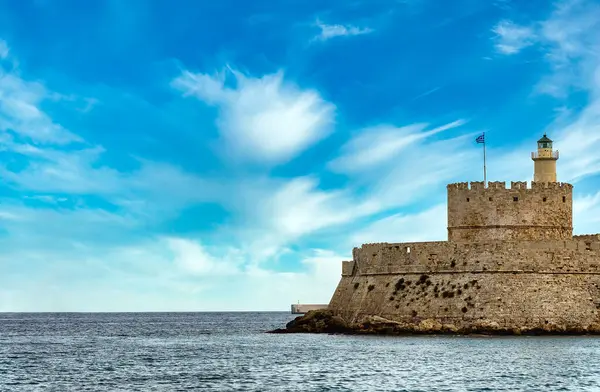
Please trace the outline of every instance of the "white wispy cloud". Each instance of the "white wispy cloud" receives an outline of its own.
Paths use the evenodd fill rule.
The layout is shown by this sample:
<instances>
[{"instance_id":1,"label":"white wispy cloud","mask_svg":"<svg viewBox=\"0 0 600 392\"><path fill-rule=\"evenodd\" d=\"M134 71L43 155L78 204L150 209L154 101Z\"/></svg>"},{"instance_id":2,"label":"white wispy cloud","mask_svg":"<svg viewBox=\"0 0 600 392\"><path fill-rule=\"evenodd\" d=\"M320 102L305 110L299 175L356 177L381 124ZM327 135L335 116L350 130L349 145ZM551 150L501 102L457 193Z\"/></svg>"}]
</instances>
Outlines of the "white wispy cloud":
<instances>
[{"instance_id":1,"label":"white wispy cloud","mask_svg":"<svg viewBox=\"0 0 600 392\"><path fill-rule=\"evenodd\" d=\"M313 144L329 135L333 128L335 109L334 105L322 99L318 92L311 90L304 90L285 80L282 72L257 78L248 77L238 72L232 71L237 84L235 88L225 87L225 75L212 76L185 71L173 81L172 85L186 95L192 95L208 103L219 107L220 113L217 123L221 135L227 148L228 156L238 158L248 158L256 161L274 164L288 161Z\"/></svg>"},{"instance_id":2,"label":"white wispy cloud","mask_svg":"<svg viewBox=\"0 0 600 392\"><path fill-rule=\"evenodd\" d=\"M597 2L588 0L566 0L556 3L555 9L548 19L540 22L539 26L540 38L550 45L548 55L549 60L556 63L565 62L565 66L570 60L589 55L597 55L597 46L599 38L595 33L600 26L600 20L597 19L600 14L600 6Z\"/></svg>"},{"instance_id":3,"label":"white wispy cloud","mask_svg":"<svg viewBox=\"0 0 600 392\"><path fill-rule=\"evenodd\" d=\"M479 149L472 145L476 133L471 132L447 138L431 138L443 131L464 125L465 120L458 120L427 131L427 124L414 124L403 127L391 127L375 128L376 132L371 128L361 130L342 147L340 154L328 164L331 169L348 177L357 189L361 189L366 200L374 200L381 210L402 206L421 199L430 192L443 192L446 182L475 175L474 163L479 161Z\"/></svg>"},{"instance_id":4,"label":"white wispy cloud","mask_svg":"<svg viewBox=\"0 0 600 392\"><path fill-rule=\"evenodd\" d=\"M414 124L402 127L396 127L388 125L383 125L367 128L362 130L342 147L340 156L329 163L329 165L333 170L346 173L369 169L376 165L384 163L397 156L405 149L429 137L437 134L443 131L464 125L467 122L463 120L458 120L451 123L426 131L428 124Z\"/></svg>"},{"instance_id":5,"label":"white wispy cloud","mask_svg":"<svg viewBox=\"0 0 600 392\"><path fill-rule=\"evenodd\" d=\"M596 145L600 142L600 100L597 99L586 107L569 122L552 124L550 127L551 132L556 135L554 139L559 149L561 156L558 162L558 166L557 170L561 179L568 181L580 181L586 177L600 173L600 156L597 151Z\"/></svg>"},{"instance_id":6,"label":"white wispy cloud","mask_svg":"<svg viewBox=\"0 0 600 392\"><path fill-rule=\"evenodd\" d=\"M600 59L600 37L598 33L600 29L600 6L597 2L585 0L558 2L555 10L549 18L539 23L539 43L545 47L545 60L551 67L553 72L543 78L537 86L538 92L551 95L558 98L566 98L570 92L583 89L593 91L597 96L599 83L597 70Z\"/></svg>"},{"instance_id":7,"label":"white wispy cloud","mask_svg":"<svg viewBox=\"0 0 600 392\"><path fill-rule=\"evenodd\" d=\"M108 167L94 167L104 150L100 147L78 149L73 151L63 151L52 148L40 148L26 143L8 143L4 146L14 153L29 158L29 165L23 170L14 172L5 167L0 166L0 175L6 183L11 183L23 189L44 192L62 192L78 194L107 194L119 191L121 175L118 171Z\"/></svg>"},{"instance_id":8,"label":"white wispy cloud","mask_svg":"<svg viewBox=\"0 0 600 392\"><path fill-rule=\"evenodd\" d=\"M258 207L260 214L271 217L271 227L278 233L284 233L294 236L312 232L322 228L348 222L355 218L377 211L377 204L366 204L354 199L351 193L342 190L324 191L318 189L316 179L306 177L302 178L296 178L286 183L270 198L265 200L265 204Z\"/></svg>"},{"instance_id":9,"label":"white wispy cloud","mask_svg":"<svg viewBox=\"0 0 600 392\"><path fill-rule=\"evenodd\" d=\"M142 220L155 221L169 217L190 204L217 200L224 190L222 184L215 180L205 179L188 173L173 165L140 159L138 168L128 172L122 172L111 167L100 163L105 148L99 147L74 149L69 151L59 150L51 147L41 148L29 144L9 142L4 143L4 149L29 160L27 166L18 171L11 171L7 164L0 164L0 176L5 184L25 192L64 194L73 196L92 195L101 197Z\"/></svg>"},{"instance_id":10,"label":"white wispy cloud","mask_svg":"<svg viewBox=\"0 0 600 392\"><path fill-rule=\"evenodd\" d=\"M189 204L214 199L220 190L218 182L213 183L188 173L173 165L140 159L137 170L123 172L101 163L105 149L100 146L91 146L83 139L53 122L47 114L39 108L43 100L55 95L38 82L33 83L21 78L16 71L5 72L0 83L0 120L0 125L4 126L0 139L0 150L6 151L25 160L25 166L15 170L6 161L0 164L0 177L5 185L29 194L28 198L44 201L37 193L75 196L90 195L100 197L120 208L123 215L147 222L160 220L171 216ZM36 212L41 220L61 221L52 215L58 203L48 203L47 210L40 208ZM75 226L94 225L78 212L72 212L82 219Z\"/></svg>"},{"instance_id":11,"label":"white wispy cloud","mask_svg":"<svg viewBox=\"0 0 600 392\"><path fill-rule=\"evenodd\" d=\"M321 190L315 177L301 177L289 180L277 185L269 185L265 187L252 198L253 208L247 208L239 213L250 224L249 230L257 235L251 246L252 251L259 256L265 249L270 249L270 254L276 254L290 244L305 236L314 235L320 231L352 223L359 218L371 215L382 208L376 200L356 197L350 189Z\"/></svg>"},{"instance_id":12,"label":"white wispy cloud","mask_svg":"<svg viewBox=\"0 0 600 392\"><path fill-rule=\"evenodd\" d=\"M519 26L508 20L501 20L492 30L495 35L494 38L496 50L501 53L507 55L512 55L518 53L523 49L531 45L535 42L535 32L531 27Z\"/></svg>"},{"instance_id":13,"label":"white wispy cloud","mask_svg":"<svg viewBox=\"0 0 600 392\"><path fill-rule=\"evenodd\" d=\"M19 68L0 70L0 150L9 153L11 158L17 158L24 163L17 170L7 159L0 163L0 178L3 184L26 194L29 200L47 201L61 197L77 198L88 195L102 198L129 218L136 217L139 221L156 222L171 216L189 204L212 200L221 189L218 183L197 177L174 165L139 159L137 169L124 172L101 162L106 150L101 146L93 145L56 122L41 108L45 100L74 101L76 97L50 91L40 81L32 82L23 77ZM35 214L52 214L61 206L56 203L47 203L46 210L40 207ZM45 195L45 199L35 193ZM84 218L80 223L87 224ZM49 215L48 219L57 221Z\"/></svg>"},{"instance_id":14,"label":"white wispy cloud","mask_svg":"<svg viewBox=\"0 0 600 392\"><path fill-rule=\"evenodd\" d=\"M240 273L240 265L244 262L243 258L239 255L232 251L224 257L218 258L209 253L202 244L196 241L179 238L172 237L164 239L174 255L174 262L182 268L185 272L206 277L212 277L224 275L230 275Z\"/></svg>"},{"instance_id":15,"label":"white wispy cloud","mask_svg":"<svg viewBox=\"0 0 600 392\"><path fill-rule=\"evenodd\" d=\"M467 137L457 138L434 143L430 145L431 149L413 150L406 157L408 163L395 167L391 167L371 185L373 190L370 196L389 208L399 207L418 202L423 203L434 195L444 195L446 183L467 179L478 178L480 171L475 162L479 162L479 151L466 147L472 141L472 134ZM439 154L443 150L445 154Z\"/></svg>"},{"instance_id":16,"label":"white wispy cloud","mask_svg":"<svg viewBox=\"0 0 600 392\"><path fill-rule=\"evenodd\" d=\"M583 195L578 195L574 197L573 206L573 218L574 232L577 234L591 234L600 233L600 191L595 194Z\"/></svg>"},{"instance_id":17,"label":"white wispy cloud","mask_svg":"<svg viewBox=\"0 0 600 392\"><path fill-rule=\"evenodd\" d=\"M19 77L14 71L8 71L0 69L0 131L13 132L18 135L29 139L34 142L44 143L67 144L74 142L80 142L81 138L53 122L39 107L40 103L49 96L44 86L37 82L26 81Z\"/></svg>"},{"instance_id":18,"label":"white wispy cloud","mask_svg":"<svg viewBox=\"0 0 600 392\"><path fill-rule=\"evenodd\" d=\"M316 21L316 26L320 28L320 33L313 38L316 40L325 41L336 37L351 36L363 35L372 33L374 30L368 27L359 27L350 25L332 24L326 24L319 20Z\"/></svg>"},{"instance_id":19,"label":"white wispy cloud","mask_svg":"<svg viewBox=\"0 0 600 392\"><path fill-rule=\"evenodd\" d=\"M359 246L364 243L389 242L389 243L400 242L443 241L447 239L447 208L446 204L440 204L419 212L410 214L406 214L400 213L388 216L373 222L368 225L363 229L358 230L352 234L351 240L353 246Z\"/></svg>"},{"instance_id":20,"label":"white wispy cloud","mask_svg":"<svg viewBox=\"0 0 600 392\"><path fill-rule=\"evenodd\" d=\"M532 22L527 26L520 26L509 20L502 20L492 29L495 34L493 38L497 52L507 55L516 54L528 46L537 45L543 54L543 60L551 67L552 72L542 77L536 88L537 92L554 96L558 98L566 98L572 88L587 90L594 81L589 79L595 77L593 72L597 65L600 43L598 38L600 29L600 6L597 2L589 0L564 0L554 3L553 10L547 19Z\"/></svg>"},{"instance_id":21,"label":"white wispy cloud","mask_svg":"<svg viewBox=\"0 0 600 392\"><path fill-rule=\"evenodd\" d=\"M229 225L220 227L216 235L237 243L239 248L250 255L248 261L257 265L275 261L290 251L289 247L304 238L310 238L325 230L334 230L359 218L371 215L381 209L376 200L356 197L350 189L341 188L323 190L317 176L306 176L287 179L281 178L257 177L241 178L228 184L219 203L231 213L232 218Z\"/></svg>"},{"instance_id":22,"label":"white wispy cloud","mask_svg":"<svg viewBox=\"0 0 600 392\"><path fill-rule=\"evenodd\" d=\"M17 261L21 252L37 251L43 254L52 250L71 251L79 245L110 246L122 243L136 237L135 230L141 227L142 222L127 212L112 212L79 204L76 199L73 207L65 208L52 204L45 207L30 207L17 200L1 199L0 204L0 226L8 234L0 239L0 243L6 254L14 252Z\"/></svg>"}]
</instances>

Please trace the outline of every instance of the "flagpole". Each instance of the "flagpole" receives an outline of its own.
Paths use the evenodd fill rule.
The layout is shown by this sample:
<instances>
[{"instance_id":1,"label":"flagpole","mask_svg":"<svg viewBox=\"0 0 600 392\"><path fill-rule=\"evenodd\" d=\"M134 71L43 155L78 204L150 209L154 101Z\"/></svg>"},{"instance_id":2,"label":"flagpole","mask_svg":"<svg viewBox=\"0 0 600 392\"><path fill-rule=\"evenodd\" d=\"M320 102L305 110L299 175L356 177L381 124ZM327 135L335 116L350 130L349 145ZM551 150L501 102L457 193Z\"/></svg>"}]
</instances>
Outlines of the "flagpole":
<instances>
[{"instance_id":1,"label":"flagpole","mask_svg":"<svg viewBox=\"0 0 600 392\"><path fill-rule=\"evenodd\" d=\"M484 162L483 166L484 172L484 189L487 185L486 170L486 149L485 136L485 132L483 132L483 156Z\"/></svg>"}]
</instances>

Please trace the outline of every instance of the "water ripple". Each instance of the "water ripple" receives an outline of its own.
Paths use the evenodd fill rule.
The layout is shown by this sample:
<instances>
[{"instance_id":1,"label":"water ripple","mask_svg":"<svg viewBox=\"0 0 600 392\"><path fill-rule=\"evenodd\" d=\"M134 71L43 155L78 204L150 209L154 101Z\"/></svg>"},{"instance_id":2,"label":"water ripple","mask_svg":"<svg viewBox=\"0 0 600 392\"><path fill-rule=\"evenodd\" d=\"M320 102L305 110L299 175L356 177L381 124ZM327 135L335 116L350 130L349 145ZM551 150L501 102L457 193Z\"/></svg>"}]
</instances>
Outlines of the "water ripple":
<instances>
[{"instance_id":1,"label":"water ripple","mask_svg":"<svg viewBox=\"0 0 600 392\"><path fill-rule=\"evenodd\" d=\"M559 391L600 391L600 339L588 337L455 337L444 336L398 337L370 337L315 335L270 335L262 332L283 325L293 317L285 313L152 313L148 314L5 314L0 317L0 391L178 391L201 390L236 391Z\"/></svg>"}]
</instances>

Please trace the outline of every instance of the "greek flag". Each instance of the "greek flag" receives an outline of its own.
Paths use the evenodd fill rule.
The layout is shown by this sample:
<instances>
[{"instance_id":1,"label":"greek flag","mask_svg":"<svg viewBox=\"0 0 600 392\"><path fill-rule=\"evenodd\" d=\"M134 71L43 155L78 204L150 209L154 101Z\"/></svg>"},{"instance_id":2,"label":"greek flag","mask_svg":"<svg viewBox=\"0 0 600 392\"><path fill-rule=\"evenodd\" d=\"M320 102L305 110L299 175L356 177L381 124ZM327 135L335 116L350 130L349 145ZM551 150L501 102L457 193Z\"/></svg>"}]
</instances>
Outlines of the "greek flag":
<instances>
[{"instance_id":1,"label":"greek flag","mask_svg":"<svg viewBox=\"0 0 600 392\"><path fill-rule=\"evenodd\" d=\"M476 138L476 142L479 143L485 143L485 141L484 134L480 135L480 136Z\"/></svg>"}]
</instances>

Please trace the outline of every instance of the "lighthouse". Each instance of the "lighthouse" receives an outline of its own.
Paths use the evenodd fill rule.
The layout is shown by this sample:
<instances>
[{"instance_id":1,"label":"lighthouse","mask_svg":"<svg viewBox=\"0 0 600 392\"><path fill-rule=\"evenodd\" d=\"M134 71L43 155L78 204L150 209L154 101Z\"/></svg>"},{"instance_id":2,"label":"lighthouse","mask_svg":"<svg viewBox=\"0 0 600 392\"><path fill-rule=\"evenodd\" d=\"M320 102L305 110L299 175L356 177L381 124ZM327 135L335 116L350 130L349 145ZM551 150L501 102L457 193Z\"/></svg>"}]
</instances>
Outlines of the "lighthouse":
<instances>
[{"instance_id":1,"label":"lighthouse","mask_svg":"<svg viewBox=\"0 0 600 392\"><path fill-rule=\"evenodd\" d=\"M556 167L556 162L559 157L559 152L553 150L553 141L544 134L542 138L538 140L537 145L538 145L537 152L532 152L532 159L534 162L534 182L557 182Z\"/></svg>"}]
</instances>

